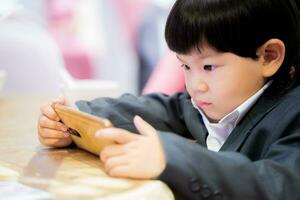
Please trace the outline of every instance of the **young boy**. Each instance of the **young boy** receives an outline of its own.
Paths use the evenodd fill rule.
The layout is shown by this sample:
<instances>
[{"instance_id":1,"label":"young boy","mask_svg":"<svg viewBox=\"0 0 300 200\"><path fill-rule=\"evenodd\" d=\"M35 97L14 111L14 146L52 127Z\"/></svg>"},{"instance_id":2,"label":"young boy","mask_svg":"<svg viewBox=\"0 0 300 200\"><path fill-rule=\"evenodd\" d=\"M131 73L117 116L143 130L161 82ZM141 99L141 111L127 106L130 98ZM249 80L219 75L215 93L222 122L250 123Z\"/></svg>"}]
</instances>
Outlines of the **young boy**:
<instances>
[{"instance_id":1,"label":"young boy","mask_svg":"<svg viewBox=\"0 0 300 200\"><path fill-rule=\"evenodd\" d=\"M299 77L300 31L298 9L294 0L177 0L168 18L165 35L169 47L176 53L184 69L187 92L169 96L158 94L137 97L127 94L118 99L100 98L89 102L81 101L77 102L78 108L88 113L110 119L116 128L103 129L97 133L98 137L112 139L117 143L106 148L99 154L108 174L117 177L142 178L157 178L167 183L182 199L273 199L300 199L300 124L300 96ZM41 143L51 146L68 146L71 142L70 137L49 104L41 108L42 113L39 124L39 135Z\"/></svg>"}]
</instances>

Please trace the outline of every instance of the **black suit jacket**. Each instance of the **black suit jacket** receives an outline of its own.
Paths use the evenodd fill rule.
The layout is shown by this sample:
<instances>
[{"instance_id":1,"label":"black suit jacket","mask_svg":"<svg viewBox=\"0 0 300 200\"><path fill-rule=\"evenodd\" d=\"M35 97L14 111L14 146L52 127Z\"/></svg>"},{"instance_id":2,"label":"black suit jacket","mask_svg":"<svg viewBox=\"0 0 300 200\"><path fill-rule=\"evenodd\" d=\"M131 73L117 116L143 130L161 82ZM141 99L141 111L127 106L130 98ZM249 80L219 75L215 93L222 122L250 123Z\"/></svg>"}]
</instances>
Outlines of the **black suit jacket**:
<instances>
[{"instance_id":1,"label":"black suit jacket","mask_svg":"<svg viewBox=\"0 0 300 200\"><path fill-rule=\"evenodd\" d=\"M171 96L156 94L138 97L127 94L118 99L102 98L96 99L90 102L82 101L76 102L79 109L95 115L109 118L115 126L126 129L133 132L137 132L133 124L132 120L135 115L140 115L159 131L160 136L167 158L167 167L158 178L168 184L175 194L184 199L209 199L268 200L287 200L300 199L300 87L297 87L284 96L275 98L264 94L248 112L238 124L226 141L218 153L207 149L205 140L208 135L200 114L191 104L190 97L187 93L181 93Z\"/></svg>"}]
</instances>

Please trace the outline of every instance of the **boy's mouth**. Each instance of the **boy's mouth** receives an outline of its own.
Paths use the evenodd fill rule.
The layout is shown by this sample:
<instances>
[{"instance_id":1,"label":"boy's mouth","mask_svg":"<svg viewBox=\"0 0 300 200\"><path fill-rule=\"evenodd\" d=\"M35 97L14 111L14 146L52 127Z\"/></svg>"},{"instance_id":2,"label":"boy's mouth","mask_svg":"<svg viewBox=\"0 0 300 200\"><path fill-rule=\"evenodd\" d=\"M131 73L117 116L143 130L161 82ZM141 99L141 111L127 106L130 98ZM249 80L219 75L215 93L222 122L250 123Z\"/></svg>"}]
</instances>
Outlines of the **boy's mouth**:
<instances>
[{"instance_id":1,"label":"boy's mouth","mask_svg":"<svg viewBox=\"0 0 300 200\"><path fill-rule=\"evenodd\" d=\"M211 105L212 103L207 102L203 101L197 101L197 106L200 108L205 108Z\"/></svg>"}]
</instances>

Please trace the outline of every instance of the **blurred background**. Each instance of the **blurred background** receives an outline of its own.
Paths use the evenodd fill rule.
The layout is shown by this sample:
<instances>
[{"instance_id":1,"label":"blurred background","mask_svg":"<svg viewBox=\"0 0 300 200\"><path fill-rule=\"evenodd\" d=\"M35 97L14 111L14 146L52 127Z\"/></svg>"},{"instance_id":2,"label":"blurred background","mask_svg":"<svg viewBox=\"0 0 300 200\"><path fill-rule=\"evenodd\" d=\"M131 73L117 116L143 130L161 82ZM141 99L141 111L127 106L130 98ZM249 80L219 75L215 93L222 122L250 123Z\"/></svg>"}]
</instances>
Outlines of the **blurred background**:
<instances>
[{"instance_id":1,"label":"blurred background","mask_svg":"<svg viewBox=\"0 0 300 200\"><path fill-rule=\"evenodd\" d=\"M173 73L162 76L156 75L150 86L146 87L158 67L162 65L177 65L173 54L168 51L164 38L164 27L167 16L175 0L0 0L0 70L6 74L6 80L3 86L3 93L10 94L59 94L63 84L69 83L67 79L78 80L110 80L119 84L121 94L126 92L137 94L156 91L152 88L163 88L164 84L157 81L162 77L173 76L175 82L181 82L182 76ZM183 87L181 85L164 93L170 93Z\"/></svg>"}]
</instances>

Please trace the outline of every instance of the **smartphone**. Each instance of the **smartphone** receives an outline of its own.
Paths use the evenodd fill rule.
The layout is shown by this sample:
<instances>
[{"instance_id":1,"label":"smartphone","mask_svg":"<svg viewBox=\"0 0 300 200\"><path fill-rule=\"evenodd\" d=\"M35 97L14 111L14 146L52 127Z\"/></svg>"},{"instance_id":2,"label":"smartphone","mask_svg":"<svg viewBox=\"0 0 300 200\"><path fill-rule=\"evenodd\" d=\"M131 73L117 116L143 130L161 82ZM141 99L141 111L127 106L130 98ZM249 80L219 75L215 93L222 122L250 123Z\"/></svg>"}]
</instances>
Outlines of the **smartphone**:
<instances>
[{"instance_id":1,"label":"smartphone","mask_svg":"<svg viewBox=\"0 0 300 200\"><path fill-rule=\"evenodd\" d=\"M73 141L78 147L94 154L98 155L105 146L110 145L115 143L110 140L104 139L100 139L95 137L96 131L100 129L112 127L112 123L107 119L88 114L71 107L59 104L54 104L54 109L57 114L63 123L69 128L68 131L71 135Z\"/></svg>"}]
</instances>

